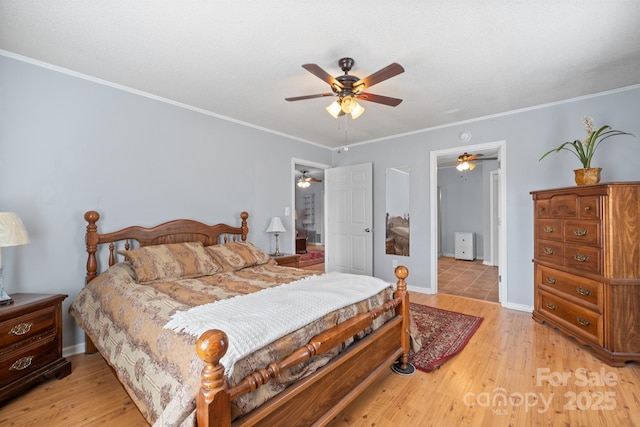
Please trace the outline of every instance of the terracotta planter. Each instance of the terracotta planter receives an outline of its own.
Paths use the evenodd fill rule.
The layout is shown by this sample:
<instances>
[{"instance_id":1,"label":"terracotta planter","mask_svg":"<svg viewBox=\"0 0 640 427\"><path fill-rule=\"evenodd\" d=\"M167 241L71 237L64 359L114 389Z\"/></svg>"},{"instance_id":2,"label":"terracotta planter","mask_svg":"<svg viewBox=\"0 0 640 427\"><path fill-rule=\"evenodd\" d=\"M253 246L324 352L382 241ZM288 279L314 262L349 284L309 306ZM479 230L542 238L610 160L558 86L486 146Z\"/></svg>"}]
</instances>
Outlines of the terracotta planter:
<instances>
[{"instance_id":1,"label":"terracotta planter","mask_svg":"<svg viewBox=\"0 0 640 427\"><path fill-rule=\"evenodd\" d=\"M577 185L596 184L600 182L600 176L601 168L583 168L574 170L575 176L575 181Z\"/></svg>"}]
</instances>

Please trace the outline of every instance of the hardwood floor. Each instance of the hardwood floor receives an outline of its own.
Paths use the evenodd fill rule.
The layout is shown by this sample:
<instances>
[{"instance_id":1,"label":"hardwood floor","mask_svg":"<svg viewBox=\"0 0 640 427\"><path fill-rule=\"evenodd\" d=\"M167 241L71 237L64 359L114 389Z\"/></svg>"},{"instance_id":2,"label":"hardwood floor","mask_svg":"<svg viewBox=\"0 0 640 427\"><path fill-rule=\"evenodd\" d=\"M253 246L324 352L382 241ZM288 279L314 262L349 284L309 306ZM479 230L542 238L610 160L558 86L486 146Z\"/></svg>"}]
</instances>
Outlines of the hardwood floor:
<instances>
[{"instance_id":1,"label":"hardwood floor","mask_svg":"<svg viewBox=\"0 0 640 427\"><path fill-rule=\"evenodd\" d=\"M499 302L498 277L498 267L484 265L482 260L467 261L465 260L457 260L452 257L442 257L438 259L438 292L443 293L488 301Z\"/></svg>"},{"instance_id":2,"label":"hardwood floor","mask_svg":"<svg viewBox=\"0 0 640 427\"><path fill-rule=\"evenodd\" d=\"M411 293L413 302L484 317L483 323L465 348L461 352L432 373L418 372L409 378L389 372L375 382L331 422L330 427L353 426L626 426L639 425L640 403L640 364L629 364L621 368L610 367L594 357L591 352L548 326L537 324L528 313L505 309L498 304L443 294L431 295ZM51 380L0 407L0 426L74 426L97 425L142 426L146 424L100 356L80 354L69 357L73 367L72 374L61 380Z\"/></svg>"}]
</instances>

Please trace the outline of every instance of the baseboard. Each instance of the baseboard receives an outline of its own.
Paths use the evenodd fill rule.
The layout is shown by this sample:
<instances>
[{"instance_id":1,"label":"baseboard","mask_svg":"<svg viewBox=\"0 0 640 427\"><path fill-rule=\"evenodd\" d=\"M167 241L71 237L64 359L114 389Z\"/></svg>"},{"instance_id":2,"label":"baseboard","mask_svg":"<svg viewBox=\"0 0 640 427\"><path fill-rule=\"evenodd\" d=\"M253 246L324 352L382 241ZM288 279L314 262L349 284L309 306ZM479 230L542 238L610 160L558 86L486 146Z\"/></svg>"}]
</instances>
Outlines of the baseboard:
<instances>
[{"instance_id":1,"label":"baseboard","mask_svg":"<svg viewBox=\"0 0 640 427\"><path fill-rule=\"evenodd\" d=\"M83 342L71 346L65 347L63 349L63 357L73 356L72 355L84 353L85 349L85 343Z\"/></svg>"},{"instance_id":2,"label":"baseboard","mask_svg":"<svg viewBox=\"0 0 640 427\"><path fill-rule=\"evenodd\" d=\"M502 306L508 309L509 309L531 313L533 310L533 306L523 305L524 304L508 303L509 302L502 304Z\"/></svg>"},{"instance_id":3,"label":"baseboard","mask_svg":"<svg viewBox=\"0 0 640 427\"><path fill-rule=\"evenodd\" d=\"M408 285L407 288L408 291L413 292L425 294L434 294L434 293L431 288L428 288L413 286Z\"/></svg>"}]
</instances>

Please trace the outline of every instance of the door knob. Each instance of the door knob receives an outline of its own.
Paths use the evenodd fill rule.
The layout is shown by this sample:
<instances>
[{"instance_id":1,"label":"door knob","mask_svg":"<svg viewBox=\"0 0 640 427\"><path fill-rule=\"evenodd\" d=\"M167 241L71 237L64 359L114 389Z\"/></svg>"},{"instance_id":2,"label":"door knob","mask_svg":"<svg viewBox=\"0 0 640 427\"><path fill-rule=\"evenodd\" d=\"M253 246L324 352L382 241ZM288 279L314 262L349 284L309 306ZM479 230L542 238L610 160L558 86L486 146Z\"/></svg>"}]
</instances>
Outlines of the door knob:
<instances>
[{"instance_id":1,"label":"door knob","mask_svg":"<svg viewBox=\"0 0 640 427\"><path fill-rule=\"evenodd\" d=\"M366 228L365 231L365 232L369 233L370 232L370 228Z\"/></svg>"}]
</instances>

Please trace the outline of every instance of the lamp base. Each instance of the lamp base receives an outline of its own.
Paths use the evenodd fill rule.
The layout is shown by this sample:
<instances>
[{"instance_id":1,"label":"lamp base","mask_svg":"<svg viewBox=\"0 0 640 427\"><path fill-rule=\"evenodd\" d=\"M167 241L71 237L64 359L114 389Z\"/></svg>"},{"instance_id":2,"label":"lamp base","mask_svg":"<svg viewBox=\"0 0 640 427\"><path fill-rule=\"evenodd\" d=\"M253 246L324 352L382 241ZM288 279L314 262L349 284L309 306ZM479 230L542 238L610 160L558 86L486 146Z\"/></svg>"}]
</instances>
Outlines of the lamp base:
<instances>
[{"instance_id":1,"label":"lamp base","mask_svg":"<svg viewBox=\"0 0 640 427\"><path fill-rule=\"evenodd\" d=\"M3 290L5 289L0 289L0 306L5 305L9 305L13 303L13 299Z\"/></svg>"},{"instance_id":2,"label":"lamp base","mask_svg":"<svg viewBox=\"0 0 640 427\"><path fill-rule=\"evenodd\" d=\"M274 252L276 253L269 254L272 256L277 256L275 257L281 256L284 254L278 251Z\"/></svg>"}]
</instances>

